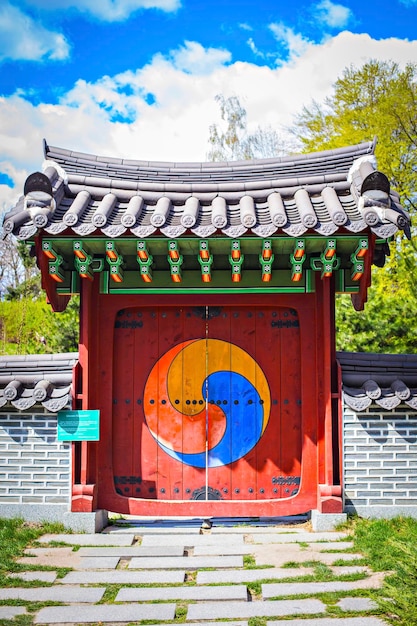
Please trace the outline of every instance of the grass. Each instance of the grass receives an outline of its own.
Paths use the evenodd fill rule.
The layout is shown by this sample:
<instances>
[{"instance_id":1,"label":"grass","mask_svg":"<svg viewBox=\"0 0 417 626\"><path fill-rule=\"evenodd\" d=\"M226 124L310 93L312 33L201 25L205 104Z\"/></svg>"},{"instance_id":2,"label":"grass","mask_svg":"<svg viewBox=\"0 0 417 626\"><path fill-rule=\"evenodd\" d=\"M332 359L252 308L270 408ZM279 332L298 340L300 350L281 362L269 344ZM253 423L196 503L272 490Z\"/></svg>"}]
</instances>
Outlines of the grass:
<instances>
[{"instance_id":1,"label":"grass","mask_svg":"<svg viewBox=\"0 0 417 626\"><path fill-rule=\"evenodd\" d=\"M417 625L417 520L411 518L399 517L388 520L367 520L353 517L344 527L354 544L353 550L363 554L360 564L365 564L375 571L389 572L381 591L361 590L348 594L373 598L377 602L378 611L387 623L397 626L408 626ZM66 531L61 524L41 524L27 523L20 519L0 519L0 587L16 586L16 581L7 577L9 573L32 569L51 569L46 567L22 565L16 562L28 546L36 544L37 539L44 533L60 533ZM313 560L309 565L314 568L314 575L297 577L297 581L354 580L362 576L357 574L333 577L330 569L325 565ZM341 593L335 594L323 594L319 596L328 604L330 612L339 615L340 609L334 603L346 594ZM247 584L253 597L259 597L262 583L269 582L265 569L265 580ZM176 623L181 623L185 621L187 603L177 603ZM109 585L105 597L107 602L113 602L118 589L118 585ZM17 616L14 623L19 626L25 626L31 623L32 615ZM250 554L244 557L244 569L252 569L256 564ZM265 618L251 618L248 626L266 626ZM191 572L187 580L189 585L195 585L195 572ZM39 605L24 603L29 611L38 610ZM36 583L18 581L19 586L32 586ZM288 562L285 566L298 567L302 564Z\"/></svg>"},{"instance_id":2,"label":"grass","mask_svg":"<svg viewBox=\"0 0 417 626\"><path fill-rule=\"evenodd\" d=\"M385 580L381 594L375 598L379 608L383 611L385 620L389 623L398 626L411 626L417 624L417 520L407 517L400 516L393 519L367 520L356 518L350 522L355 548L364 555L370 567L376 571L386 571L391 573Z\"/></svg>"},{"instance_id":3,"label":"grass","mask_svg":"<svg viewBox=\"0 0 417 626\"><path fill-rule=\"evenodd\" d=\"M59 533L65 530L63 524L53 523L30 523L18 518L8 519L4 519L0 518L0 552L1 556L0 565L0 586L6 587L15 586L17 583L12 579L8 578L8 574L31 569L43 569L47 570L48 568L35 567L28 565L22 565L16 562L19 557L23 556L25 548L34 542L42 535L46 533ZM32 586L37 584L28 582L24 586ZM22 586L22 581L19 581L17 585Z\"/></svg>"}]
</instances>

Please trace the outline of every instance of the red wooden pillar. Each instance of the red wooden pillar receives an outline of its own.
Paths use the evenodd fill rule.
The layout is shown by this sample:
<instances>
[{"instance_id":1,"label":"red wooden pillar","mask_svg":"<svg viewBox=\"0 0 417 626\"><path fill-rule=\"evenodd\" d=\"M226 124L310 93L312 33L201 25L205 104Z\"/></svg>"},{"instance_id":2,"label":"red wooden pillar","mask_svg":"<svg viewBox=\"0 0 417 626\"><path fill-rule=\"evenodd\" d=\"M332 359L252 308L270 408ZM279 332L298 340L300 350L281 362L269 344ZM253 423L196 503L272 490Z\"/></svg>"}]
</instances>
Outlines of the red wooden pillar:
<instances>
[{"instance_id":1,"label":"red wooden pillar","mask_svg":"<svg viewBox=\"0 0 417 626\"><path fill-rule=\"evenodd\" d=\"M75 391L76 408L85 409L97 409L92 392L97 376L98 363L97 359L98 351L98 336L96 331L97 323L97 312L95 304L99 298L99 281L97 276L94 280L83 279L81 283L80 306L80 325L79 362L74 381ZM73 476L72 499L72 512L91 512L97 509L97 496L98 492L97 475L97 442L84 441L73 443Z\"/></svg>"},{"instance_id":2,"label":"red wooden pillar","mask_svg":"<svg viewBox=\"0 0 417 626\"><path fill-rule=\"evenodd\" d=\"M322 513L341 513L343 509L342 494L339 475L338 449L339 445L338 430L339 391L335 353L335 291L333 278L321 279L317 276L316 285L317 309L318 314L317 349L321 366L318 370L319 377L318 382L319 422L318 456L319 472L318 499L317 509Z\"/></svg>"}]
</instances>

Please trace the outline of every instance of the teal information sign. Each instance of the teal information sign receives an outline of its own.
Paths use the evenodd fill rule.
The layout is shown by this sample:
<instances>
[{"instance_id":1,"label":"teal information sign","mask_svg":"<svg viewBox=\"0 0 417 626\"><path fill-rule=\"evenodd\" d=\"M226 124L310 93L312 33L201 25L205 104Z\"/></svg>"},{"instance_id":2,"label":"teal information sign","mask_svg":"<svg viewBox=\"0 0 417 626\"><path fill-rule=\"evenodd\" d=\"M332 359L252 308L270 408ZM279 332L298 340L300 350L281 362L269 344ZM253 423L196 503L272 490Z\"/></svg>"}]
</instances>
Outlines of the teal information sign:
<instances>
[{"instance_id":1,"label":"teal information sign","mask_svg":"<svg viewBox=\"0 0 417 626\"><path fill-rule=\"evenodd\" d=\"M70 411L62 411L58 412L58 424L57 437L59 441L98 441L100 437L99 434L100 410L72 410Z\"/></svg>"}]
</instances>

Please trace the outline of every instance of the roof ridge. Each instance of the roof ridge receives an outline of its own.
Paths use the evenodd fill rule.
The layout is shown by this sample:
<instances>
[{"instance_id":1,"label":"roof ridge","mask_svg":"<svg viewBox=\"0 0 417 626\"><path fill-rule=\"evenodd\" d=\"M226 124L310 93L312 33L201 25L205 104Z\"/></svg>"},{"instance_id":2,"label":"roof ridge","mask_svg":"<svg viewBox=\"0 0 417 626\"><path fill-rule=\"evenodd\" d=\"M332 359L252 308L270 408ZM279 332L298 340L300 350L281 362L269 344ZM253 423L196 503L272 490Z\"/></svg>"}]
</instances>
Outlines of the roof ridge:
<instances>
[{"instance_id":1,"label":"roof ridge","mask_svg":"<svg viewBox=\"0 0 417 626\"><path fill-rule=\"evenodd\" d=\"M269 170L276 166L288 166L291 162L298 163L312 164L322 160L328 163L343 157L353 159L365 154L374 154L375 141L368 141L349 146L324 150L316 152L300 153L264 159L258 159L234 161L221 161L217 162L207 161L187 161L181 162L171 161L141 160L118 158L70 150L50 145L44 140L44 147L45 157L64 163L75 163L85 161L93 163L110 165L115 169L131 166L139 170L143 168L168 169L173 172L188 171L192 170L201 172L205 170L213 172L218 171L229 171L235 174L239 171L245 172L249 169Z\"/></svg>"}]
</instances>

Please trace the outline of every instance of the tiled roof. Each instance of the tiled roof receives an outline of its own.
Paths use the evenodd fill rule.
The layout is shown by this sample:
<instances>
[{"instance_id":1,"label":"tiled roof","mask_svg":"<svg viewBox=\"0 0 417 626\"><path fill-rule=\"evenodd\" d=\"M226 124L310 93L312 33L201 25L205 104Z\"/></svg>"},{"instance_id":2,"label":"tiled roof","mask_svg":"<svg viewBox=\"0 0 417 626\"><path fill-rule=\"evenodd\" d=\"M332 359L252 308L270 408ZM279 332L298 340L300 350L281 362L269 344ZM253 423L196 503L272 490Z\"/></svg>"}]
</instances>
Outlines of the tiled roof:
<instances>
[{"instance_id":1,"label":"tiled roof","mask_svg":"<svg viewBox=\"0 0 417 626\"><path fill-rule=\"evenodd\" d=\"M343 393L345 403L356 412L364 411L372 404L376 404L385 410L392 410L402 404L417 410L417 354L383 354L338 352L337 357L342 369Z\"/></svg>"},{"instance_id":2,"label":"tiled roof","mask_svg":"<svg viewBox=\"0 0 417 626\"><path fill-rule=\"evenodd\" d=\"M4 220L4 231L26 240L42 231L53 237L62 233L82 237L91 235L115 238L125 234L142 238L161 234L174 239L185 234L204 238L223 233L230 237L240 237L246 233L262 237L284 234L297 238L307 232L330 236L337 232L359 233L370 229L380 238L390 237L399 230L409 231L409 218L400 206L398 195L391 191L385 176L375 172L374 142L367 142L354 146L314 153L269 159L236 162L180 163L138 161L95 156L45 145L44 176L35 173L26 181L25 194Z\"/></svg>"},{"instance_id":3,"label":"tiled roof","mask_svg":"<svg viewBox=\"0 0 417 626\"><path fill-rule=\"evenodd\" d=\"M356 412L364 411L373 403L388 411L401 406L417 409L417 355L405 354L391 355L381 354L338 352L337 357L342 369L342 385L344 402ZM8 403L21 412L41 404L47 411L55 412L71 406L71 388L73 369L78 360L78 353L64 353L66 354L46 355L5 356L0 357L0 406L7 410Z\"/></svg>"},{"instance_id":4,"label":"tiled roof","mask_svg":"<svg viewBox=\"0 0 417 626\"><path fill-rule=\"evenodd\" d=\"M35 406L43 406L47 411L55 412L71 406L71 390L73 369L78 359L78 353L62 353L64 354L25 355L19 356L9 355L0 357L0 408L10 405L21 411L26 411Z\"/></svg>"}]
</instances>

